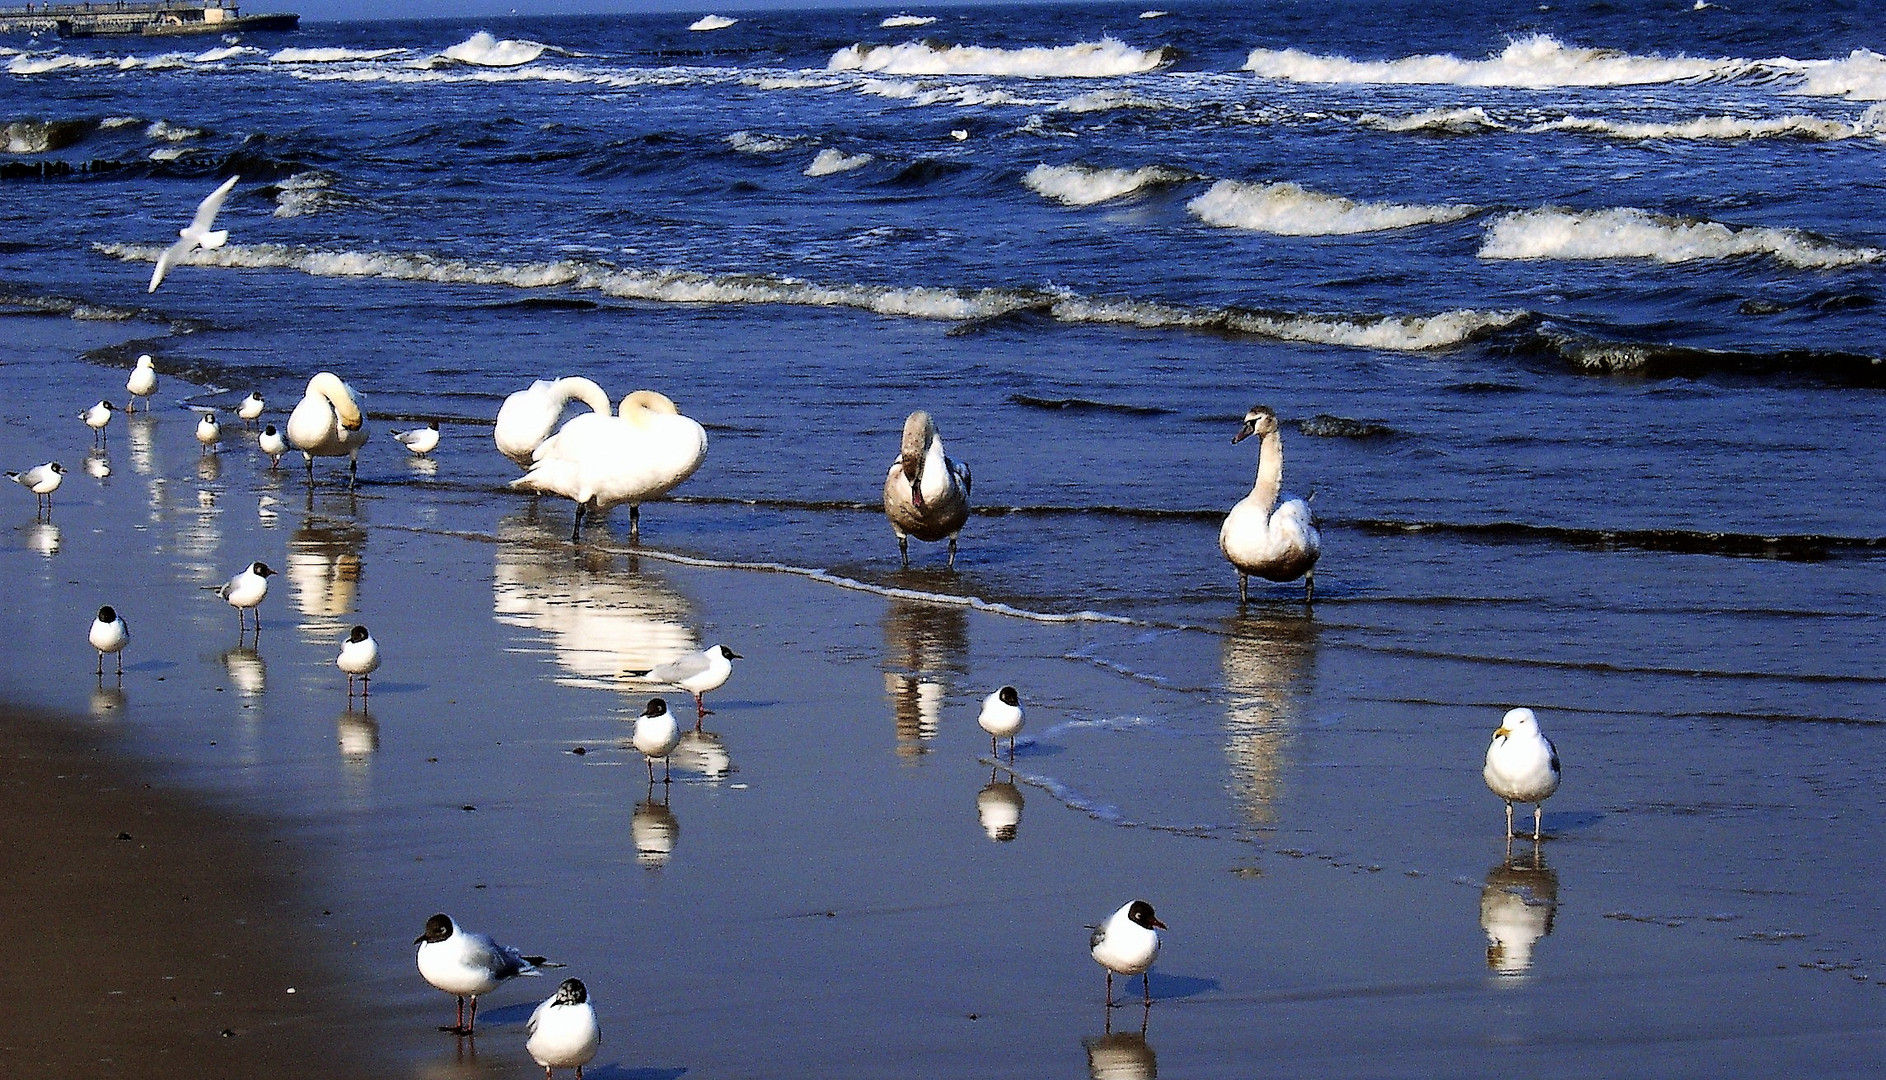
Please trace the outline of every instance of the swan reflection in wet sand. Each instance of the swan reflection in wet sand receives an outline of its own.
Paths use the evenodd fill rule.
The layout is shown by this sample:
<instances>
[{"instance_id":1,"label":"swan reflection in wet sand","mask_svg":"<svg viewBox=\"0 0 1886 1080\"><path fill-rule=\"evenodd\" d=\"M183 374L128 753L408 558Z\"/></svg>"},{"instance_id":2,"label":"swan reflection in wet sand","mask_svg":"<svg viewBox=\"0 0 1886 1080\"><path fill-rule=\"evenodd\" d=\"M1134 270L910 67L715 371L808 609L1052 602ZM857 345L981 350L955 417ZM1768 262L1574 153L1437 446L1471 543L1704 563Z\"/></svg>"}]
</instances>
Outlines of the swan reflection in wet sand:
<instances>
[{"instance_id":1,"label":"swan reflection in wet sand","mask_svg":"<svg viewBox=\"0 0 1886 1080\"><path fill-rule=\"evenodd\" d=\"M716 732L691 730L683 728L678 746L668 756L675 768L687 773L699 775L711 783L717 783L727 777L733 769L730 756L720 736Z\"/></svg>"},{"instance_id":2,"label":"swan reflection in wet sand","mask_svg":"<svg viewBox=\"0 0 1886 1080\"><path fill-rule=\"evenodd\" d=\"M991 781L977 793L976 803L980 824L991 840L1006 843L1014 840L1017 834L1024 805L1022 793L1012 781L998 779L998 771L992 770Z\"/></svg>"},{"instance_id":3,"label":"swan reflection in wet sand","mask_svg":"<svg viewBox=\"0 0 1886 1080\"><path fill-rule=\"evenodd\" d=\"M324 640L349 627L358 604L358 593L364 566L362 551L368 537L365 529L354 523L309 515L291 534L285 561L285 575L293 591L294 603L304 617L300 628L307 636Z\"/></svg>"},{"instance_id":4,"label":"swan reflection in wet sand","mask_svg":"<svg viewBox=\"0 0 1886 1080\"><path fill-rule=\"evenodd\" d=\"M1551 933L1558 903L1558 875L1545 863L1542 853L1535 849L1532 853L1509 857L1489 871L1480 899L1480 924L1488 939L1486 956L1489 969L1501 977L1518 979L1525 976L1531 967L1534 942Z\"/></svg>"},{"instance_id":5,"label":"swan reflection in wet sand","mask_svg":"<svg viewBox=\"0 0 1886 1080\"><path fill-rule=\"evenodd\" d=\"M672 856L679 837L679 822L667 803L667 788L664 784L662 801L656 801L651 787L649 797L634 807L631 823L631 835L637 851L637 861L646 868L658 869L666 864Z\"/></svg>"},{"instance_id":6,"label":"swan reflection in wet sand","mask_svg":"<svg viewBox=\"0 0 1886 1080\"><path fill-rule=\"evenodd\" d=\"M627 692L640 689L621 680L624 671L649 669L677 655L701 649L690 623L690 604L655 576L639 573L640 560L592 549L573 561L568 543L521 516L500 520L493 580L494 616L499 623L536 632L548 654L568 673L557 681L568 686Z\"/></svg>"},{"instance_id":7,"label":"swan reflection in wet sand","mask_svg":"<svg viewBox=\"0 0 1886 1080\"><path fill-rule=\"evenodd\" d=\"M1274 822L1284 776L1289 766L1287 748L1312 686L1318 624L1298 611L1252 612L1227 621L1221 656L1226 699L1226 748L1233 795L1250 824L1268 825Z\"/></svg>"},{"instance_id":8,"label":"swan reflection in wet sand","mask_svg":"<svg viewBox=\"0 0 1886 1080\"><path fill-rule=\"evenodd\" d=\"M885 640L885 689L893 707L896 735L896 754L910 762L927 753L940 728L943 701L948 691L947 675L965 673L968 629L967 612L959 607L895 599L887 605L883 629Z\"/></svg>"},{"instance_id":9,"label":"swan reflection in wet sand","mask_svg":"<svg viewBox=\"0 0 1886 1080\"><path fill-rule=\"evenodd\" d=\"M1154 1080L1157 1074L1156 1055L1146 1039L1146 1031L1151 1009L1147 1008L1142 1011L1139 1031L1113 1031L1112 1010L1108 1009L1104 1035L1082 1039L1087 1059L1088 1074L1092 1080Z\"/></svg>"}]
</instances>

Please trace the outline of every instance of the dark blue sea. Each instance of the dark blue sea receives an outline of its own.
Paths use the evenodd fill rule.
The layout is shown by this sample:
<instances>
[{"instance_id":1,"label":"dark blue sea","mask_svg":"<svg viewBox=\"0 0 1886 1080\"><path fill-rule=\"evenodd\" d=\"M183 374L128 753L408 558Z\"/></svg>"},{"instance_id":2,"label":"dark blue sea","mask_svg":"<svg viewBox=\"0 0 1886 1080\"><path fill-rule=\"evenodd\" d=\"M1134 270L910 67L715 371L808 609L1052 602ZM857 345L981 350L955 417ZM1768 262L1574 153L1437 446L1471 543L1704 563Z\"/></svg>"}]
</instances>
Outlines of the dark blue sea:
<instances>
[{"instance_id":1,"label":"dark blue sea","mask_svg":"<svg viewBox=\"0 0 1886 1080\"><path fill-rule=\"evenodd\" d=\"M1445 717L1474 759L1504 707L1525 703L1587 735L1581 776L1602 775L1596 741L1630 783L1578 797L1594 836L1658 814L1708 836L1633 863L1737 868L1646 918L1761 909L1709 941L1806 932L1837 961L1880 975L1878 882L1849 880L1879 822L1877 726L1886 714L1886 39L1874 5L1852 2L1277 3L728 11L719 28L690 14L305 25L293 34L151 40L0 37L0 329L74 319L106 343L73 357L84 391L47 387L47 412L76 413L148 351L168 380L159 405L229 406L252 388L285 409L317 369L334 370L365 393L376 434L361 458L358 502L334 503L342 474L317 462L308 552L359 556L363 539L415 530L564 549L572 508L505 489L518 472L489 441L499 402L534 379L586 374L612 394L658 389L708 429L706 464L668 500L642 507L640 544L668 565L781 573L894 605L892 618L826 658L883 671L910 752L1002 679L967 660L962 604L999 618L1007 647L1158 698L1164 723L1212 742L1213 796L1136 789L1128 766L1044 752L1018 766L1037 790L1106 822L1310 834L1330 823L1360 861L1396 867L1396 815L1441 815L1411 775L1362 822L1308 791L1374 792L1388 744ZM1247 606L1216 542L1223 514L1250 490L1257 450L1230 440L1254 403L1283 418L1284 490L1311 498L1324 543L1312 609L1300 583L1255 583ZM907 413L922 407L975 476L955 569L939 545L915 544L906 570L877 501ZM147 294L153 263L205 194L233 174L224 248L196 253ZM1631 954L1629 897L1584 902L1601 954ZM383 432L431 418L446 432L434 466L415 467ZM1824 828L1801 873L1836 885L1794 904L1787 854ZM946 697L898 699L906 671L956 671ZM1466 760L1462 792L1497 832L1497 807ZM1421 978L1391 967L1355 977L1389 997ZM1104 702L1062 700L1067 724L1117 720ZM584 542L627 551L625 511ZM361 595L400 571L381 541ZM602 630L544 615L575 651ZM62 419L55 451L77 458L89 433ZM1743 829L1775 841L1745 875ZM265 497L299 509L300 476ZM213 584L233 549L190 571ZM1454 1042L1421 1060L1444 1072ZM322 618L355 615L351 592Z\"/></svg>"}]
</instances>

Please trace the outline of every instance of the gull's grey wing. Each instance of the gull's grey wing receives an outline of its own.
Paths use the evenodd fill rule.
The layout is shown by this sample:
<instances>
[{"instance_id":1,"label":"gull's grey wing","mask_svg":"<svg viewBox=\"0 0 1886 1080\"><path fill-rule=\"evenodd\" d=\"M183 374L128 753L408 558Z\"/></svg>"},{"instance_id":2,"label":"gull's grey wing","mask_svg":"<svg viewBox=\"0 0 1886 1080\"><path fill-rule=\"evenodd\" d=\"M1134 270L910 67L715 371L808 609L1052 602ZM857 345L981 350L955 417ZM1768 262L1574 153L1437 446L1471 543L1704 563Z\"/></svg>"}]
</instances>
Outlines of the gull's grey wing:
<instances>
[{"instance_id":1,"label":"gull's grey wing","mask_svg":"<svg viewBox=\"0 0 1886 1080\"><path fill-rule=\"evenodd\" d=\"M208 232L228 195L238 181L239 176L232 176L200 202L190 227L200 232Z\"/></svg>"},{"instance_id":2,"label":"gull's grey wing","mask_svg":"<svg viewBox=\"0 0 1886 1080\"><path fill-rule=\"evenodd\" d=\"M191 241L179 240L160 254L146 293L154 293L169 270L187 251L192 245Z\"/></svg>"},{"instance_id":3,"label":"gull's grey wing","mask_svg":"<svg viewBox=\"0 0 1886 1080\"><path fill-rule=\"evenodd\" d=\"M662 682L675 683L702 673L708 669L709 662L704 655L696 653L683 656L660 665L650 670L649 677Z\"/></svg>"}]
</instances>

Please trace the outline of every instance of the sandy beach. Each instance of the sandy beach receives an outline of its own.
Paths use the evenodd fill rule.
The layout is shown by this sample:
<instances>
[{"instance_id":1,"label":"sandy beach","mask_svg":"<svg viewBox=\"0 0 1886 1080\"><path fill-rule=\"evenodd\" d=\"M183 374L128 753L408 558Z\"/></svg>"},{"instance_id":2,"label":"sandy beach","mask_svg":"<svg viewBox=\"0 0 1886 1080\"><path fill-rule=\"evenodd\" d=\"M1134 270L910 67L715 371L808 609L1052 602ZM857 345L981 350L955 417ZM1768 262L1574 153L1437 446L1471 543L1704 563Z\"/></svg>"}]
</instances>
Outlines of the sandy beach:
<instances>
[{"instance_id":1,"label":"sandy beach","mask_svg":"<svg viewBox=\"0 0 1886 1080\"><path fill-rule=\"evenodd\" d=\"M11 491L0 574L18 628L0 694L26 712L9 719L10 861L9 930L37 959L12 973L0 1043L52 1068L130 1075L531 1076L522 1022L556 979L517 980L484 1002L476 1044L438 1033L453 1005L415 973L411 941L434 910L560 962L588 983L605 1031L593 1077L1337 1075L1877 1075L1886 987L1875 864L1881 729L1870 723L1777 726L1650 714L1632 703L1667 677L1574 664L1524 668L1384 646L1369 602L1261 603L1205 626L1037 618L916 598L939 572L925 567L869 584L707 558L674 538L736 528L767 512L702 502L650 506L639 551L619 519L572 549L565 506L500 491L485 428L450 424L435 465L411 464L378 432L350 494L332 462L271 473L248 435L201 454L179 400L201 389L173 376L153 413L115 422L104 480L82 469L84 429L32 386L54 379L88 401L123 384L123 367L77 354L139 336L135 325L13 317L23 359L0 368L0 451L10 463L61 453L73 469L47 524ZM662 788L625 740L652 688L621 674L719 640L744 655ZM1537 705L1566 761L1567 785L1547 807L1547 843L1507 845L1479 764L1500 712L1516 698ZM1139 895L1171 926L1152 976L1153 1008L1105 1008L1083 928ZM280 569L255 643L208 588L256 558ZM1014 760L991 758L974 707L1003 682L1023 687L1029 722ZM369 624L387 655L367 706L349 702L333 658L352 623ZM133 627L125 675L96 684L83 630L99 603L114 603ZM1806 572L1795 564L1742 562L1731 571L1759 581ZM1418 567L1428 540L1373 540ZM1608 566L1627 580L1650 554L1621 551ZM1486 633L1465 611L1434 635ZM99 944L97 922L129 930L124 947ZM1521 549L1489 573L1533 574ZM1872 683L1833 684L1867 709Z\"/></svg>"}]
</instances>

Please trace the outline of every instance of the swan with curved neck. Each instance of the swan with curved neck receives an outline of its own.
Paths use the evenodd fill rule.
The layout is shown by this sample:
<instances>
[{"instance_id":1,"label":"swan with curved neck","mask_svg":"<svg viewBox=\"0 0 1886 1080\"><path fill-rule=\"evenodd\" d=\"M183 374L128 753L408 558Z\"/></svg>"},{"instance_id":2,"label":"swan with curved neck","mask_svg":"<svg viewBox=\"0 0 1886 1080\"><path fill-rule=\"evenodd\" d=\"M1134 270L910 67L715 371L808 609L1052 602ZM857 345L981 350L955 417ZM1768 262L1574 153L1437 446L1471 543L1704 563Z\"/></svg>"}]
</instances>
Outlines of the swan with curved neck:
<instances>
[{"instance_id":1,"label":"swan with curved neck","mask_svg":"<svg viewBox=\"0 0 1886 1080\"><path fill-rule=\"evenodd\" d=\"M349 457L350 487L357 481L357 453L369 438L363 397L335 374L323 371L310 379L304 396L289 416L286 432L289 445L302 452L307 462L309 479L312 483L313 458L317 456Z\"/></svg>"},{"instance_id":2,"label":"swan with curved neck","mask_svg":"<svg viewBox=\"0 0 1886 1080\"><path fill-rule=\"evenodd\" d=\"M1306 578L1306 604L1313 597L1313 570L1320 553L1320 540L1307 501L1291 496L1278 503L1284 461L1276 412L1260 404L1246 413L1233 444L1253 435L1261 436L1259 466L1252 492L1234 506L1223 523L1220 539L1221 551L1239 572L1240 602L1248 601L1248 577L1252 574L1277 583Z\"/></svg>"},{"instance_id":3,"label":"swan with curved neck","mask_svg":"<svg viewBox=\"0 0 1886 1080\"><path fill-rule=\"evenodd\" d=\"M639 503L663 495L695 473L704 458L707 439L703 426L682 414L670 399L654 391L641 390L624 397L617 415L597 411L573 417L536 449L529 473L509 483L512 488L563 495L577 503L572 541L578 538L583 520L624 501L630 505L631 539L639 537Z\"/></svg>"},{"instance_id":4,"label":"swan with curved neck","mask_svg":"<svg viewBox=\"0 0 1886 1080\"><path fill-rule=\"evenodd\" d=\"M537 380L528 388L509 395L500 407L494 429L494 437L498 450L521 467L530 469L534 452L552 433L569 403L577 400L589 405L592 411L606 416L611 413L611 404L607 395L597 383L585 377L563 377L553 381Z\"/></svg>"},{"instance_id":5,"label":"swan with curved neck","mask_svg":"<svg viewBox=\"0 0 1886 1080\"><path fill-rule=\"evenodd\" d=\"M908 566L908 538L913 537L926 542L949 539L949 565L953 568L958 534L968 518L971 475L968 467L947 457L935 423L926 411L911 412L905 423L899 456L891 466L884 485L883 502L885 514L898 538L903 564Z\"/></svg>"}]
</instances>

